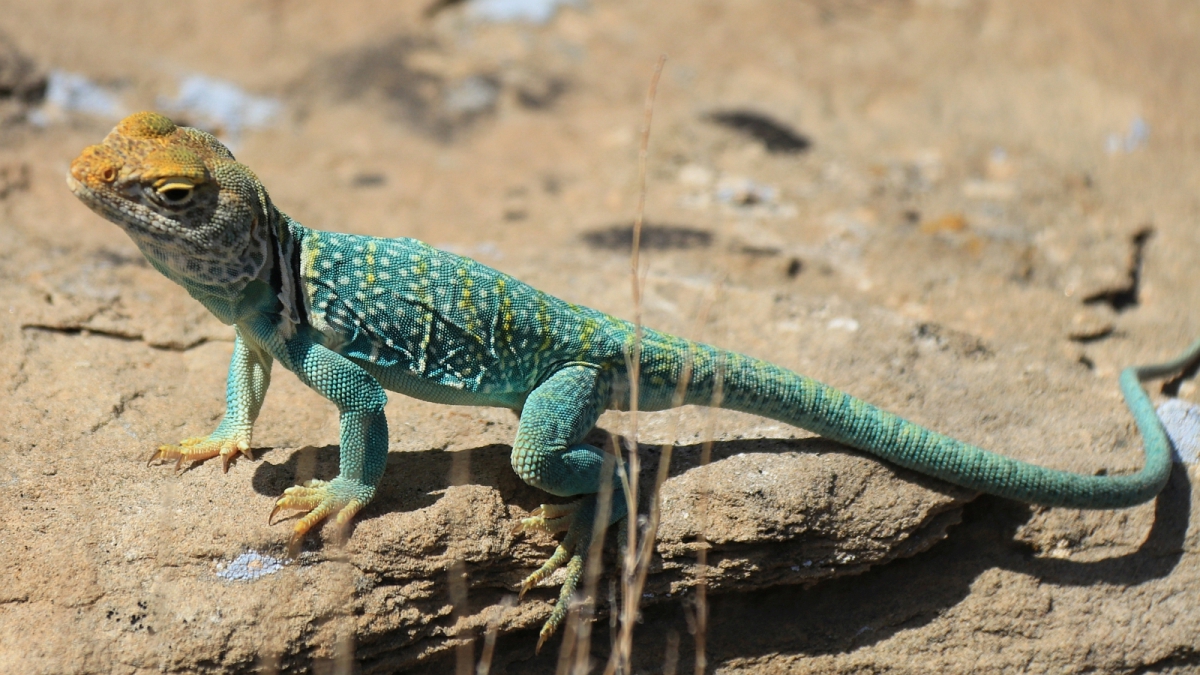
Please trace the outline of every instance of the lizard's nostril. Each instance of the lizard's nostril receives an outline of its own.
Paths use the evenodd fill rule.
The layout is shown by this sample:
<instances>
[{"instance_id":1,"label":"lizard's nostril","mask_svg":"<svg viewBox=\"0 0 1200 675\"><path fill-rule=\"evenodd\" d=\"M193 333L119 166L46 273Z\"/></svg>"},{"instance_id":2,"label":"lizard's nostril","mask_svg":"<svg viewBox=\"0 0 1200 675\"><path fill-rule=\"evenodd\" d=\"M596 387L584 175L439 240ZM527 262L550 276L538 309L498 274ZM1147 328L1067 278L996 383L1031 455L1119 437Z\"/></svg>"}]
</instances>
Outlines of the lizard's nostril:
<instances>
[{"instance_id":1,"label":"lizard's nostril","mask_svg":"<svg viewBox=\"0 0 1200 675\"><path fill-rule=\"evenodd\" d=\"M70 167L70 174L76 181L83 182L85 179L87 171L86 170L85 163L82 156L73 161Z\"/></svg>"},{"instance_id":2,"label":"lizard's nostril","mask_svg":"<svg viewBox=\"0 0 1200 675\"><path fill-rule=\"evenodd\" d=\"M119 164L114 162L107 156L108 150L102 146L91 146L83 151L72 163L70 169L71 176L77 181L84 184L99 182L112 183L119 177Z\"/></svg>"}]
</instances>

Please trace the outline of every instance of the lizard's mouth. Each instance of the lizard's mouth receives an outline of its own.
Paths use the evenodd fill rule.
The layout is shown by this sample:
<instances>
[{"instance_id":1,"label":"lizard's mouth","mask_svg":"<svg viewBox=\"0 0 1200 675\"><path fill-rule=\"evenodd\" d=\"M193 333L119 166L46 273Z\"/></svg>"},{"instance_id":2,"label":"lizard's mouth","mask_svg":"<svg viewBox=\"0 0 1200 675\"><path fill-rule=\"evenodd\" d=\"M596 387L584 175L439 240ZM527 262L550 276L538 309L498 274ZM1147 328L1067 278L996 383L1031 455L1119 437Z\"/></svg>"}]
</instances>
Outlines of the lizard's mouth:
<instances>
[{"instance_id":1,"label":"lizard's mouth","mask_svg":"<svg viewBox=\"0 0 1200 675\"><path fill-rule=\"evenodd\" d=\"M86 189L69 171L66 175L66 183L71 192L82 199L80 194L82 190Z\"/></svg>"}]
</instances>

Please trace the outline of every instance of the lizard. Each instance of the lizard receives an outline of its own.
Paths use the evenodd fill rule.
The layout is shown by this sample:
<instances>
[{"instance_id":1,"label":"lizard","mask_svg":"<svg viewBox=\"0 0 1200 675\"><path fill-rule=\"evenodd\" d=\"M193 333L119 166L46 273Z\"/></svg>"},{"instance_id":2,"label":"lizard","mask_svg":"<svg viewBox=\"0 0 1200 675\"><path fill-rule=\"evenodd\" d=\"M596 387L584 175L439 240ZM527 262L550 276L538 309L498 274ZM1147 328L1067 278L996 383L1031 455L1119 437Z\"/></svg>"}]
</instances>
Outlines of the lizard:
<instances>
[{"instance_id":1,"label":"lizard","mask_svg":"<svg viewBox=\"0 0 1200 675\"><path fill-rule=\"evenodd\" d=\"M335 405L340 415L339 474L286 489L271 511L299 510L288 549L294 552L317 524L329 518L341 529L374 497L388 458L387 390L438 403L510 408L520 415L510 463L522 481L558 497L578 497L568 504L546 504L519 522L517 529L566 533L550 558L522 582L522 593L565 565L567 573L557 601L539 636L539 648L563 620L581 576L601 488L612 487L609 525L627 515L619 465L583 439L605 409L630 409L631 354L639 354L637 410L656 411L682 404L710 405L755 414L800 427L902 466L970 489L1033 504L1090 509L1126 507L1149 500L1164 487L1172 467L1171 447L1141 381L1175 374L1200 357L1200 340L1169 363L1124 369L1118 382L1145 444L1143 469L1123 475L1084 475L1037 466L978 448L908 421L842 391L763 360L665 334L551 296L483 264L409 238L378 238L308 229L276 208L259 179L214 136L149 111L125 117L99 144L86 147L70 166L66 181L77 199L123 229L152 265L234 329L235 342L228 374L225 415L211 434L156 448L149 461L197 462L220 456L224 472L239 454L251 458L251 435L276 362Z\"/></svg>"}]
</instances>

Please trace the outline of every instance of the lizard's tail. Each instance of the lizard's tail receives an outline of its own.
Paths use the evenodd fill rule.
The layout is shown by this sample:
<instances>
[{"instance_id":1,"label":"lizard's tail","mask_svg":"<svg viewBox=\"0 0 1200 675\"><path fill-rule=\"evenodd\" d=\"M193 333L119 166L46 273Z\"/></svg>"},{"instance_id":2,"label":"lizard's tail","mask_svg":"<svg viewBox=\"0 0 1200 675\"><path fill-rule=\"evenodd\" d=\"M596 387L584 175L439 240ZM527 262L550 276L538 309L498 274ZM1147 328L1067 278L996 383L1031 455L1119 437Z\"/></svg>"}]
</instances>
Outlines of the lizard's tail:
<instances>
[{"instance_id":1,"label":"lizard's tail","mask_svg":"<svg viewBox=\"0 0 1200 675\"><path fill-rule=\"evenodd\" d=\"M1195 342L1185 353L1168 363L1128 368L1120 374L1120 387L1144 441L1145 465L1138 473L1112 476L1085 475L1041 467L999 455L925 428L815 380L764 361L703 345L692 344L692 374L684 403L712 405L716 390L721 390L719 407L760 415L803 428L913 470L974 490L1030 503L1078 508L1119 508L1147 501L1160 492L1168 479L1172 463L1170 443L1140 382L1175 374L1200 357L1200 341Z\"/></svg>"}]
</instances>

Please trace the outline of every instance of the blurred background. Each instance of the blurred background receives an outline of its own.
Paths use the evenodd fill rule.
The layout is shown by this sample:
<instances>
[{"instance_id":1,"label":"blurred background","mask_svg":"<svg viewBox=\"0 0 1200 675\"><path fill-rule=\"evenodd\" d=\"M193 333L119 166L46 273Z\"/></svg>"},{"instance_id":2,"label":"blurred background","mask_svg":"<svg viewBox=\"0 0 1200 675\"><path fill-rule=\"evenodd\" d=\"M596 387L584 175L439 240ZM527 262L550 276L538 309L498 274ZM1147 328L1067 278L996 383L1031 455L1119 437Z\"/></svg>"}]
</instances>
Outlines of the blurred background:
<instances>
[{"instance_id":1,"label":"blurred background","mask_svg":"<svg viewBox=\"0 0 1200 675\"><path fill-rule=\"evenodd\" d=\"M449 0L393 1L217 0L202 2L2 0L0 12L0 308L7 307L0 375L6 383L0 453L0 535L10 589L0 590L0 663L18 672L226 672L309 668L449 672L457 620L470 614L481 632L522 569L554 545L497 536L493 549L464 557L445 539L412 545L413 569L381 571L404 531L450 529L466 509L490 521L460 530L454 541L476 541L540 498L503 475L515 422L505 411L452 410L395 397L388 410L394 450L428 462L388 471L396 502L366 513L346 558L314 559L287 587L217 586L213 576L246 550L277 550L286 530L259 522L306 455L310 472L336 464L336 411L279 372L255 439L267 451L223 477L209 465L177 477L140 466L156 444L204 432L220 414L229 330L144 264L128 237L78 204L62 185L69 161L127 114L148 108L217 134L263 181L277 206L309 227L387 237L409 236L470 256L566 299L632 318L628 271L644 101L657 58L666 55L650 136L643 256L647 263L646 324L770 359L945 431L1025 459L1094 472L1096 443L1108 468L1138 467L1138 442L1115 391L1119 368L1175 354L1196 335L1200 177L1200 5L1182 0L1142 2L779 0ZM793 585L813 581L796 565L777 605L734 583L714 624L709 667L741 673L923 669L969 673L983 652L997 669L1182 673L1198 667L1196 559L1163 570L1136 601L1119 589L1102 599L1083 587L1128 578L1059 576L1063 596L1022 587L1031 570L963 568L946 597L905 597L892 577L863 577L882 608L867 615ZM1039 511L1019 526L1029 550L1135 551L1156 519L1151 505L1114 525L1092 516ZM531 661L537 626L555 595L548 590L503 620L496 672L555 672L554 649ZM663 672L667 644L691 671L688 613L671 601L647 610L644 672ZM451 608L444 571L452 558L482 566L515 556L517 568L472 577L484 599L470 611ZM700 443L709 418L695 411L642 424L644 442ZM806 434L745 415L718 414L718 439L796 439ZM470 481L495 488L488 516L439 456L474 451ZM1115 613L1145 602L1140 628L1117 619L1091 626L1066 618L1072 610L1107 602ZM1013 625L981 629L997 597L1012 604ZM1188 506L1172 552L1195 556ZM891 542L889 557L908 557L946 535L942 527L912 551ZM424 524L394 520L438 508L446 512ZM600 426L619 432L629 421L609 413ZM823 613L800 618L786 609L807 604ZM969 555L1004 557L1008 549L982 547ZM1187 606L1150 611L1172 596ZM1196 399L1188 382L1172 393Z\"/></svg>"}]
</instances>

